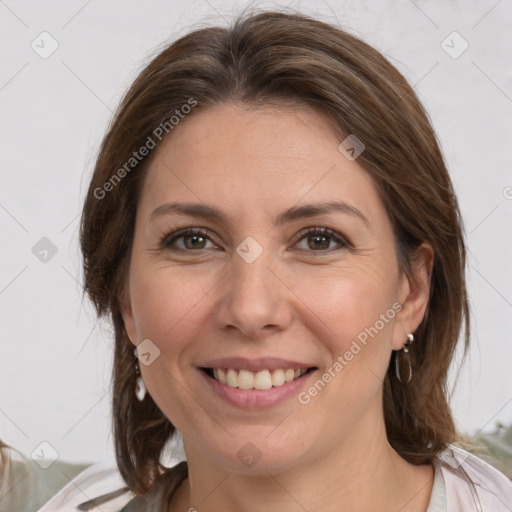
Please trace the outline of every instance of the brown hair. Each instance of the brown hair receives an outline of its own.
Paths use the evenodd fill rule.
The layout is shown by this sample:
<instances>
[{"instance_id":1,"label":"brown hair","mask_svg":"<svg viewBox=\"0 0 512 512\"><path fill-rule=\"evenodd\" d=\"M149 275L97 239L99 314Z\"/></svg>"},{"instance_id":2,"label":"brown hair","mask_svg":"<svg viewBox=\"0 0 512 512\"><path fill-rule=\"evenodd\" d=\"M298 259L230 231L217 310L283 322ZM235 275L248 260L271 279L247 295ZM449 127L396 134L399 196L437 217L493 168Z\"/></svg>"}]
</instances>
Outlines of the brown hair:
<instances>
[{"instance_id":1,"label":"brown hair","mask_svg":"<svg viewBox=\"0 0 512 512\"><path fill-rule=\"evenodd\" d=\"M270 104L311 106L336 123L342 135L355 134L367 147L357 160L375 181L394 229L400 270L410 274L414 251L422 241L429 241L435 253L428 310L416 333L411 353L414 373L411 382L405 386L397 380L391 363L384 384L384 416L389 442L404 459L415 464L429 463L457 434L447 399L447 373L462 325L465 319L464 348L469 342L468 304L465 285L465 249L460 214L452 185L428 116L407 81L379 52L346 31L298 13L263 12L239 15L229 28L200 28L178 39L158 54L137 77L122 101L101 146L83 210L80 234L86 289L100 316L110 313L115 331L115 351L113 371L113 428L118 467L128 486L137 494L146 492L165 469L160 460L164 446L175 429L149 396L140 403L135 396L135 357L124 327L119 305L127 279L138 198L151 155L139 161L104 193L98 193L162 123L193 98L198 104L189 115L213 105L234 102L254 108Z\"/></svg>"}]
</instances>

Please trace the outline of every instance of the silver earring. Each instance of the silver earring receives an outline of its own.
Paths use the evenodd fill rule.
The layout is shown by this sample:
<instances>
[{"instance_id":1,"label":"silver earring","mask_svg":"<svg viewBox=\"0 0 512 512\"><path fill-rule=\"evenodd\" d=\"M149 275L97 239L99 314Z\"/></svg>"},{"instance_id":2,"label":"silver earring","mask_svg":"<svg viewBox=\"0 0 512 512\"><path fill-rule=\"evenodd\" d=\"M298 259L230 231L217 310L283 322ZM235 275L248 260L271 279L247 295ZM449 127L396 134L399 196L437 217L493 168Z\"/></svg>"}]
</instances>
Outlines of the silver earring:
<instances>
[{"instance_id":1,"label":"silver earring","mask_svg":"<svg viewBox=\"0 0 512 512\"><path fill-rule=\"evenodd\" d=\"M143 401L146 395L146 388L142 377L140 373L140 369L138 365L138 363L136 363L135 370L137 376L135 390L135 394L137 398L139 401Z\"/></svg>"},{"instance_id":2,"label":"silver earring","mask_svg":"<svg viewBox=\"0 0 512 512\"><path fill-rule=\"evenodd\" d=\"M395 370L397 378L400 382L405 384L409 383L412 377L412 367L410 362L409 351L408 347L412 344L414 340L414 336L411 334L407 334L407 339L402 349L398 351L395 355ZM401 366L405 368L402 369L405 370L406 375L402 379L401 372Z\"/></svg>"}]
</instances>

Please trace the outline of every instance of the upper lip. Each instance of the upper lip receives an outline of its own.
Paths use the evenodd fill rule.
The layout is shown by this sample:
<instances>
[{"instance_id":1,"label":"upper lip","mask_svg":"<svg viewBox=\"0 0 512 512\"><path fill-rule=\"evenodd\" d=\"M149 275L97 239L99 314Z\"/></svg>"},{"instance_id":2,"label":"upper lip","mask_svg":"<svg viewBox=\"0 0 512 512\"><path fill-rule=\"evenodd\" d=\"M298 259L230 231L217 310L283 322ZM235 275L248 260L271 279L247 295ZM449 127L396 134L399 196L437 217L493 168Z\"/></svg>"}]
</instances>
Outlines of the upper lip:
<instances>
[{"instance_id":1,"label":"upper lip","mask_svg":"<svg viewBox=\"0 0 512 512\"><path fill-rule=\"evenodd\" d=\"M201 368L223 368L242 369L254 372L265 370L284 369L306 369L314 367L312 364L272 357L268 357L253 359L249 359L242 357L228 357L224 358L220 358L203 362L197 366Z\"/></svg>"}]
</instances>

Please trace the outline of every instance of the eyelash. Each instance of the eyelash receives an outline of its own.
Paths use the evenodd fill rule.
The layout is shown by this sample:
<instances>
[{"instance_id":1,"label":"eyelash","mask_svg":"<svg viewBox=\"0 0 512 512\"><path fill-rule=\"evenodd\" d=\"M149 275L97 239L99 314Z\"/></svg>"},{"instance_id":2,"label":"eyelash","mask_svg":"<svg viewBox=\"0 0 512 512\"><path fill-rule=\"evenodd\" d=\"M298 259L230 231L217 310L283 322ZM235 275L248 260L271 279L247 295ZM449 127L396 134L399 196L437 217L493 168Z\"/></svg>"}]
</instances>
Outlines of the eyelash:
<instances>
[{"instance_id":1,"label":"eyelash","mask_svg":"<svg viewBox=\"0 0 512 512\"><path fill-rule=\"evenodd\" d=\"M207 231L201 228L196 228L188 227L169 234L163 234L160 241L159 246L160 249L170 250L174 252L199 252L206 249L199 249L195 250L191 249L173 249L172 246L176 241L186 236L191 236L198 235L207 239L214 243L211 239ZM348 240L331 229L324 227L311 227L303 230L297 235L297 239L295 243L297 243L310 236L316 235L319 236L327 236L341 246L337 249L328 249L315 251L314 249L309 251L322 254L353 247L348 241Z\"/></svg>"}]
</instances>

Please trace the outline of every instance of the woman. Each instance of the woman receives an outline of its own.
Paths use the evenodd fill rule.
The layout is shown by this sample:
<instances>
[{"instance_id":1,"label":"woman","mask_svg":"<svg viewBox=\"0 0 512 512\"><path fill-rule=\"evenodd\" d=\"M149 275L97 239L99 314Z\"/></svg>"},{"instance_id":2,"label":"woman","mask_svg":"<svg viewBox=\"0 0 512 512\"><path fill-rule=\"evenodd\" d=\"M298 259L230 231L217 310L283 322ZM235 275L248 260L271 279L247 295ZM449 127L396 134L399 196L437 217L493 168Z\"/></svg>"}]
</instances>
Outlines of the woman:
<instances>
[{"instance_id":1,"label":"woman","mask_svg":"<svg viewBox=\"0 0 512 512\"><path fill-rule=\"evenodd\" d=\"M463 440L455 428L446 396L447 374L462 324L467 347L469 324L464 272L465 250L457 201L431 125L412 89L380 53L342 30L299 14L267 12L238 18L230 29L212 28L194 31L164 49L137 78L122 102L102 145L83 211L81 233L86 290L100 315L111 315L115 331L113 414L117 465L128 488L86 501L81 510L121 502L123 511L314 510L428 512L470 510L511 510L512 483L495 469L452 443ZM186 461L166 457L175 432L182 434ZM60 510L52 500L43 510Z\"/></svg>"}]
</instances>

